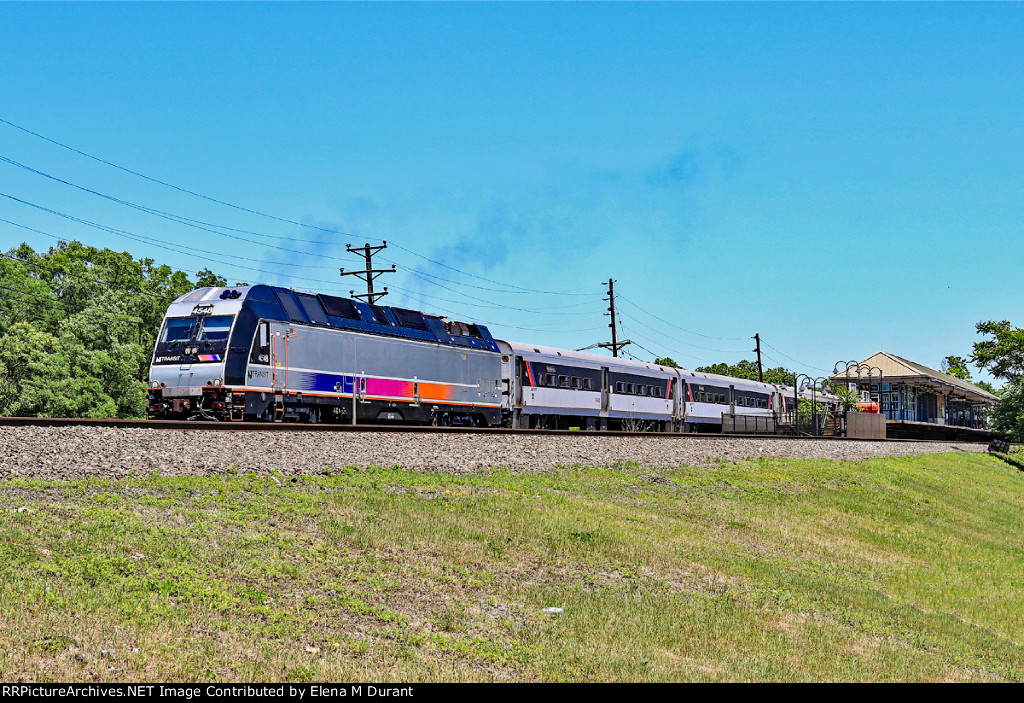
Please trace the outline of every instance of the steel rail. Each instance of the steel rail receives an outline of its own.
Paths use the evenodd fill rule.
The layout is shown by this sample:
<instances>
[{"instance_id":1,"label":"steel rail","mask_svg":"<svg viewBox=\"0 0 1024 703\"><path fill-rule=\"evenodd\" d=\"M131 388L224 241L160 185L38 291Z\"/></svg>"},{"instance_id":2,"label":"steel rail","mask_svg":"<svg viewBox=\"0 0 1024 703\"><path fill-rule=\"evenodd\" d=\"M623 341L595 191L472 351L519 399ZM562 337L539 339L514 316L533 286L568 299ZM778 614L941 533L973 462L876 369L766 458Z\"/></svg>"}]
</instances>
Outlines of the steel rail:
<instances>
[{"instance_id":1,"label":"steel rail","mask_svg":"<svg viewBox=\"0 0 1024 703\"><path fill-rule=\"evenodd\" d=\"M828 440L848 442L902 442L917 443L924 442L970 444L987 444L988 440L908 439L867 439L829 436L808 436L745 434L645 432L601 430L561 430L454 427L422 425L369 425L283 423L208 421L154 420L70 418L0 417L0 427L97 427L192 431L289 432L338 432L343 433L362 432L471 434L546 436L576 436L618 438L634 437L676 439L685 438L718 440L737 439L754 439L774 441L815 441Z\"/></svg>"}]
</instances>

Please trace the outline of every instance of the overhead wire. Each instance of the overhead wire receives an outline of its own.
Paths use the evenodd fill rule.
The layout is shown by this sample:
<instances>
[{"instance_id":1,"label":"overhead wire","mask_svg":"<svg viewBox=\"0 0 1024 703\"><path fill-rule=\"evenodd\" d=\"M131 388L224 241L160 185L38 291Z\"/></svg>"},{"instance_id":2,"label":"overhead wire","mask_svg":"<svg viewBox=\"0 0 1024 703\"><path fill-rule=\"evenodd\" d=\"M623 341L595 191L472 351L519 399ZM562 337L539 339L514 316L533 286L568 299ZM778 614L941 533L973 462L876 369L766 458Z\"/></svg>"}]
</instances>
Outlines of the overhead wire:
<instances>
[{"instance_id":1,"label":"overhead wire","mask_svg":"<svg viewBox=\"0 0 1024 703\"><path fill-rule=\"evenodd\" d=\"M314 256L311 252L257 242L235 234L228 234L211 228L220 226L131 202L72 182L34 168L0 155L1 161L54 181L110 201L154 216L199 230L255 245L306 256ZM485 303L490 306L542 314L590 314L588 313L551 313L547 311L562 309L573 306L562 306L526 309L492 301L455 290L434 280L441 278L409 268L410 274L436 286L465 297ZM280 261L276 265L300 268L332 269L335 267L310 264L303 264ZM198 250L204 253L257 262L264 260L203 250ZM343 262L351 260L320 252L317 257ZM58 214L54 211L35 205L8 195L6 197ZM234 231L242 231L259 236L265 236L258 233L228 228ZM455 285L469 285L475 288L482 288L471 284L459 284ZM485 289L501 293L498 289ZM396 263L386 258L387 263ZM145 239L152 240L141 235L136 235ZM586 295L596 296L596 293Z\"/></svg>"},{"instance_id":2,"label":"overhead wire","mask_svg":"<svg viewBox=\"0 0 1024 703\"><path fill-rule=\"evenodd\" d=\"M168 244L154 238L98 223L16 197L6 193L0 192L0 196L30 207L80 224L146 244L178 253L187 254L203 254L258 263L267 263L298 268L309 268L303 265L283 262L266 262L260 259L211 251L181 244ZM2 222L31 231L41 232L32 228L0 218ZM209 261L246 268L250 268L241 265L203 257L196 257Z\"/></svg>"},{"instance_id":3,"label":"overhead wire","mask_svg":"<svg viewBox=\"0 0 1024 703\"><path fill-rule=\"evenodd\" d=\"M337 243L272 235L206 222L127 201L74 183L0 155L0 160L41 176L125 206L190 227L257 245L306 256L313 255L308 252L257 242L224 232L234 232L266 238L332 245ZM128 174L200 199L250 214L308 229L351 237L357 236L350 232L301 222L219 199L148 175L86 152L0 117L1 123L66 150ZM454 272L503 287L499 290L457 281L446 281L452 284L505 294L518 293L533 293L551 295L592 296L586 292L544 290L509 284L472 273L409 249L392 239L391 245L403 252ZM11 199L68 219L179 253L187 252L156 243L152 239L100 225L0 193ZM442 278L423 271L411 270L412 274L431 284L491 306L537 314L543 310L521 308L479 298L452 289L431 279ZM620 294L619 299L658 321L680 331L709 339L736 341L746 338L726 338L697 332L668 321ZM739 350L712 349L684 342L626 315L635 322L676 342L708 351L735 353ZM259 263L271 263L247 257L182 247L187 250ZM213 259L205 260L262 273L270 273L263 270ZM275 262L271 265L325 269L333 267ZM291 277L278 272L269 274L332 285L337 282ZM319 257L342 261L339 257L318 253ZM775 348L770 347L795 363L802 363ZM411 291L393 286L395 290L411 295ZM807 364L802 365L827 373L824 369ZM550 314L591 314L586 312L574 313L563 312ZM455 302L440 298L444 302Z\"/></svg>"},{"instance_id":4,"label":"overhead wire","mask_svg":"<svg viewBox=\"0 0 1024 703\"><path fill-rule=\"evenodd\" d=\"M661 322L681 331L691 334L709 339L714 339L722 341L738 341L747 339L746 337L734 338L726 338L709 335L687 329L666 320L652 313L646 308L617 293L615 299L624 301L646 314Z\"/></svg>"},{"instance_id":5,"label":"overhead wire","mask_svg":"<svg viewBox=\"0 0 1024 703\"><path fill-rule=\"evenodd\" d=\"M133 239L142 236L79 218L0 193L0 195L62 217L96 228ZM221 264L247 270L304 282L315 282L339 288L340 282L290 276L286 274L270 272L257 268L206 257L196 256L209 263ZM601 328L589 328L578 330L560 328L556 330L549 330L533 327L522 327L501 322L482 320L473 315L459 315L460 317L473 318L484 324L496 324L527 331L560 332L583 332ZM51 233L2 218L1 222L60 241L65 241L65 239ZM426 301L422 295L408 289L392 286L394 290L401 292L410 298L428 307L447 307L437 305L437 302ZM482 305L432 296L433 300L460 305L467 305L473 307L488 307ZM180 249L154 242L154 245L178 253L194 255ZM180 245L186 249L198 250Z\"/></svg>"},{"instance_id":6,"label":"overhead wire","mask_svg":"<svg viewBox=\"0 0 1024 703\"><path fill-rule=\"evenodd\" d=\"M58 298L45 295L36 294L31 292L18 289L4 284L0 284L0 289L8 291L7 295L23 300L27 297L36 298L57 306L63 308L64 312L70 314L70 311L65 303ZM92 313L109 318L124 320L137 323L142 322L142 318L112 311L95 308L87 308L78 313Z\"/></svg>"},{"instance_id":7,"label":"overhead wire","mask_svg":"<svg viewBox=\"0 0 1024 703\"><path fill-rule=\"evenodd\" d=\"M766 341L762 337L761 341L767 346L791 361L801 366L813 369L831 375L833 372L797 360L778 349Z\"/></svg>"},{"instance_id":8,"label":"overhead wire","mask_svg":"<svg viewBox=\"0 0 1024 703\"><path fill-rule=\"evenodd\" d=\"M623 315L637 324L677 343L706 351L721 353L743 353L743 350L718 349L705 347L687 342L674 337L646 324L638 319L627 313L617 311L617 314Z\"/></svg>"},{"instance_id":9,"label":"overhead wire","mask_svg":"<svg viewBox=\"0 0 1024 703\"><path fill-rule=\"evenodd\" d=\"M0 117L0 122L42 140L87 158L148 181L217 204L280 222L325 232L351 237L358 236L344 231L300 222L242 206L196 192L150 176L80 150ZM423 255L392 241L393 246L412 255L467 276L520 291L553 295L589 295L591 294L568 291L546 291L505 283L474 274Z\"/></svg>"}]
</instances>

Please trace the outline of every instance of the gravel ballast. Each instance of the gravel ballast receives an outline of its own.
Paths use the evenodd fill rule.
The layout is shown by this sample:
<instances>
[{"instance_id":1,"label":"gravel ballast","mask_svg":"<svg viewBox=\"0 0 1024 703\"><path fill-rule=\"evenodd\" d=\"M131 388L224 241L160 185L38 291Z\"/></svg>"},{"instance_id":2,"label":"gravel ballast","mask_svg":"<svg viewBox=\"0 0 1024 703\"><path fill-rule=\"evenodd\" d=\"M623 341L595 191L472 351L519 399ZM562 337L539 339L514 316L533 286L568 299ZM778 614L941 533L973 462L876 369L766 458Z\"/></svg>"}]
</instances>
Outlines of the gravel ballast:
<instances>
[{"instance_id":1,"label":"gravel ballast","mask_svg":"<svg viewBox=\"0 0 1024 703\"><path fill-rule=\"evenodd\" d=\"M718 459L735 460L760 457L779 457L846 460L964 451L985 452L985 444L946 442L890 442L687 437L617 437L408 433L394 432L240 432L136 428L0 426L0 478L64 479L152 474L174 475L239 472L316 474L345 467L396 466L422 472L471 473L502 466L516 472L543 472L560 465L608 466L620 462L634 462L647 467L707 465Z\"/></svg>"}]
</instances>

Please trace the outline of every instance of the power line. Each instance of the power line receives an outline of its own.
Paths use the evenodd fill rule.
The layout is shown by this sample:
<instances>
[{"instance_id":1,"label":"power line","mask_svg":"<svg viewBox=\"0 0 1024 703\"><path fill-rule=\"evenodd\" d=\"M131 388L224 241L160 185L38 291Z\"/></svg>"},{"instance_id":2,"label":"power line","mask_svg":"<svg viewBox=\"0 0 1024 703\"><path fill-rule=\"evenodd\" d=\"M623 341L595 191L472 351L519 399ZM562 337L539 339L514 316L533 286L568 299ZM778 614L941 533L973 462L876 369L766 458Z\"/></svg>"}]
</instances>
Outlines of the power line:
<instances>
[{"instance_id":1,"label":"power line","mask_svg":"<svg viewBox=\"0 0 1024 703\"><path fill-rule=\"evenodd\" d=\"M632 342L635 346L648 353L652 358L651 364L655 362L652 360L659 358L659 356L642 345L634 341Z\"/></svg>"},{"instance_id":2,"label":"power line","mask_svg":"<svg viewBox=\"0 0 1024 703\"><path fill-rule=\"evenodd\" d=\"M82 186L22 164L0 155L0 161L10 164L71 187L132 209L196 229L263 247L309 256L309 252L257 242L244 237L224 233L210 228L220 226L185 217L128 201ZM333 266L321 266L305 264L281 264L311 268L329 269ZM325 254L319 254L320 258L327 258L340 261L343 259Z\"/></svg>"},{"instance_id":3,"label":"power line","mask_svg":"<svg viewBox=\"0 0 1024 703\"><path fill-rule=\"evenodd\" d=\"M223 226L192 219L128 201L76 184L56 176L48 174L0 155L0 160L52 180L136 210L196 229L241 241L254 245L312 257L312 253L274 245L257 242L247 238L218 231L209 228ZM568 306L564 306L553 308L542 308L526 309L495 302L457 291L445 285L429 279L439 279L439 277L428 274L411 270L411 274L424 280L428 283L465 297L484 302L492 306L537 313ZM274 261L275 265L299 268L329 269L334 267ZM196 250L205 253L251 261L261 263L263 260L203 250ZM59 214L58 211L51 210L10 196L6 196L19 202L43 209L54 214ZM257 236L271 236L249 231L230 228L224 228L237 232L243 232ZM343 259L326 254L318 254L317 257L343 261ZM355 296L361 298L369 295L375 300L382 295L369 293ZM366 275L365 272L343 272L342 275ZM457 282L453 284L478 288L482 287ZM377 250L385 248L387 244L370 248ZM153 240L142 235L134 235L153 242ZM497 289L485 289L496 292L509 293ZM385 259L394 269L396 265L389 260ZM362 249L372 246L367 243ZM586 313L564 313L568 314L588 314ZM321 242L332 245L336 243ZM526 291L515 291L521 293Z\"/></svg>"},{"instance_id":4,"label":"power line","mask_svg":"<svg viewBox=\"0 0 1024 703\"><path fill-rule=\"evenodd\" d=\"M694 354L687 353L684 358L709 364L719 363L718 361L706 357L702 357ZM657 346L661 346L663 343L632 331L630 334L631 339L639 339L647 341L653 345Z\"/></svg>"},{"instance_id":5,"label":"power line","mask_svg":"<svg viewBox=\"0 0 1024 703\"><path fill-rule=\"evenodd\" d=\"M629 319L643 327L680 344L710 352L734 354L732 353L743 353L745 350L725 350L705 347L681 340L650 326L629 314L621 311L619 314Z\"/></svg>"},{"instance_id":6,"label":"power line","mask_svg":"<svg viewBox=\"0 0 1024 703\"><path fill-rule=\"evenodd\" d=\"M663 323L687 333L710 339L714 339L724 341L738 341L745 340L747 337L733 338L723 338L705 334L684 328L655 315L645 308L635 303L624 296L619 295L620 299L628 303L644 313Z\"/></svg>"},{"instance_id":7,"label":"power line","mask_svg":"<svg viewBox=\"0 0 1024 703\"><path fill-rule=\"evenodd\" d=\"M299 222L235 204L196 192L147 175L93 155L28 129L0 117L0 122L59 147L137 177L210 202L280 222L329 233L338 234L348 237L355 237L351 233ZM557 291L546 291L503 283L465 271L445 263L427 257L393 242L393 246L401 250L435 264L477 279L525 292L559 295L589 295L584 293Z\"/></svg>"},{"instance_id":8,"label":"power line","mask_svg":"<svg viewBox=\"0 0 1024 703\"><path fill-rule=\"evenodd\" d=\"M800 361L793 358L771 345L766 341L762 340L766 346L767 346L791 361L801 366L824 372L831 375L832 371L823 369Z\"/></svg>"},{"instance_id":9,"label":"power line","mask_svg":"<svg viewBox=\"0 0 1024 703\"><path fill-rule=\"evenodd\" d=\"M267 263L260 259L200 249L182 244L168 245L154 238L94 222L0 192L0 196L44 212L81 224L142 243L180 253L199 253L258 263ZM311 268L305 265L285 262L268 262L278 266L286 266L298 268ZM0 221L31 231L40 232L29 227L0 218ZM219 263L227 263L214 259L205 259ZM237 264L228 264L245 268Z\"/></svg>"},{"instance_id":10,"label":"power line","mask_svg":"<svg viewBox=\"0 0 1024 703\"><path fill-rule=\"evenodd\" d=\"M498 285L505 286L525 292L567 296L590 296L590 293L574 292L548 291L528 288L500 282L470 273L436 260L430 258L406 248L398 244L392 243L396 248L417 257L438 265L474 278Z\"/></svg>"},{"instance_id":11,"label":"power line","mask_svg":"<svg viewBox=\"0 0 1024 703\"><path fill-rule=\"evenodd\" d=\"M278 272L272 272L257 268L206 256L201 256L195 253L211 253L182 245L168 245L137 234L93 222L41 206L1 193L0 196L5 197L66 219L106 232L163 249L195 258L202 261L287 279L320 283L335 288L339 288L337 281L330 281L297 277ZM0 218L0 222L40 234L61 241L66 241L66 239L38 229ZM227 256L231 258L245 258L218 254L216 256Z\"/></svg>"},{"instance_id":12,"label":"power line","mask_svg":"<svg viewBox=\"0 0 1024 703\"><path fill-rule=\"evenodd\" d=\"M24 301L26 296L46 301L46 302L57 306L63 308L65 313L72 314L65 303L58 298L47 295L42 295L18 289L4 284L0 284L0 288L8 291L7 295L11 295ZM142 318L106 310L95 308L84 308L76 314L92 313L111 318L115 318L137 323L142 323Z\"/></svg>"},{"instance_id":13,"label":"power line","mask_svg":"<svg viewBox=\"0 0 1024 703\"><path fill-rule=\"evenodd\" d=\"M287 274L270 272L252 267L200 256L156 243L158 247L197 258L204 261L297 281L308 283L321 283L333 289L340 289L339 284L335 281L327 281L291 276ZM438 308L445 309L445 305L438 305L437 301L475 307L494 307L490 304L482 305L432 296L432 301L425 300L422 295L408 289L392 286L394 290L401 292L411 299L427 308ZM594 331L601 328L571 329L560 328L556 330L550 330L532 327L523 327L501 322L491 321L478 318L475 314L469 315L451 313L451 316L474 320L489 325L498 325L526 331L547 332L585 332ZM132 239L137 237L131 233L119 230L54 211L17 199L13 199L71 219L104 231L112 231L116 234ZM0 218L1 222L60 241L66 241L66 238L8 220ZM533 311L517 308L511 308L518 310ZM14 257L7 257L20 261Z\"/></svg>"}]
</instances>

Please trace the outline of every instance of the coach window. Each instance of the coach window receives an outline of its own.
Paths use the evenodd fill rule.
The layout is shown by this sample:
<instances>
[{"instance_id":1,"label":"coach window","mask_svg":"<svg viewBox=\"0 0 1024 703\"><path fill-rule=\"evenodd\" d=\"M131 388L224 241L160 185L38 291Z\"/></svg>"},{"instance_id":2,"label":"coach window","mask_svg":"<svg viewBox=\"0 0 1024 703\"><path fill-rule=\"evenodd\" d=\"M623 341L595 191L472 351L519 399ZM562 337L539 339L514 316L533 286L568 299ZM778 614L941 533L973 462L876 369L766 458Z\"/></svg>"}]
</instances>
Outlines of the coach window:
<instances>
[{"instance_id":1,"label":"coach window","mask_svg":"<svg viewBox=\"0 0 1024 703\"><path fill-rule=\"evenodd\" d=\"M593 390L593 379L589 378L583 378L582 381L584 390Z\"/></svg>"},{"instance_id":2,"label":"coach window","mask_svg":"<svg viewBox=\"0 0 1024 703\"><path fill-rule=\"evenodd\" d=\"M574 389L582 389L582 379L574 376L575 377L571 377L571 387Z\"/></svg>"},{"instance_id":3,"label":"coach window","mask_svg":"<svg viewBox=\"0 0 1024 703\"><path fill-rule=\"evenodd\" d=\"M560 388L569 388L570 386L569 376L565 375L560 375L558 378L558 384Z\"/></svg>"}]
</instances>

